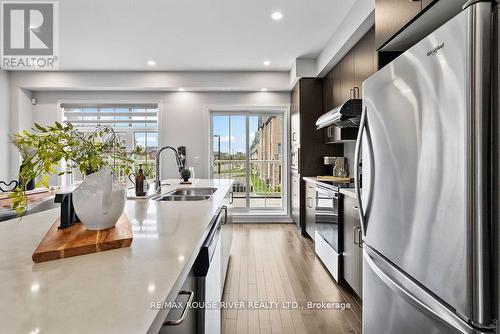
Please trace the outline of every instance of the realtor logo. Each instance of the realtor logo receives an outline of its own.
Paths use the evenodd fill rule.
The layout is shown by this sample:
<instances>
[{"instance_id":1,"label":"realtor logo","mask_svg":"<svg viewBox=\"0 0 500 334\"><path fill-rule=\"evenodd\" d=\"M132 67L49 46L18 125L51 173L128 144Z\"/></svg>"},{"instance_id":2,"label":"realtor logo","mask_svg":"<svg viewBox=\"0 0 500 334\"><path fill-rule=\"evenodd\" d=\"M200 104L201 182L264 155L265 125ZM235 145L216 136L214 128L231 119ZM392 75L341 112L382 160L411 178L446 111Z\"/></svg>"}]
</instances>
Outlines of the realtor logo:
<instances>
[{"instance_id":1,"label":"realtor logo","mask_svg":"<svg viewBox=\"0 0 500 334\"><path fill-rule=\"evenodd\" d=\"M1 3L1 16L2 20L1 29L1 68L11 70L54 70L58 68L58 3L54 2L31 2L5 1Z\"/></svg>"}]
</instances>

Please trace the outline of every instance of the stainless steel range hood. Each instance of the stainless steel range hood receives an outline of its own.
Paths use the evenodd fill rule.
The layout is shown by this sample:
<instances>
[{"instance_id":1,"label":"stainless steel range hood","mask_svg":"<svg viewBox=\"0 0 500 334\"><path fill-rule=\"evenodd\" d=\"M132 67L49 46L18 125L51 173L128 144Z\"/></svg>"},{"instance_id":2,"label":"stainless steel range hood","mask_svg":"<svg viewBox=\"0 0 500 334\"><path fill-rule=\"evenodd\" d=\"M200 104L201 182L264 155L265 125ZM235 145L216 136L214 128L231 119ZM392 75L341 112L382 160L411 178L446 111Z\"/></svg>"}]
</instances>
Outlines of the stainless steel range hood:
<instances>
[{"instance_id":1,"label":"stainless steel range hood","mask_svg":"<svg viewBox=\"0 0 500 334\"><path fill-rule=\"evenodd\" d=\"M359 127L360 120L362 111L362 99L350 99L342 105L335 108L329 111L318 118L316 125L318 130L326 127L330 125L334 125L341 128L352 127Z\"/></svg>"}]
</instances>

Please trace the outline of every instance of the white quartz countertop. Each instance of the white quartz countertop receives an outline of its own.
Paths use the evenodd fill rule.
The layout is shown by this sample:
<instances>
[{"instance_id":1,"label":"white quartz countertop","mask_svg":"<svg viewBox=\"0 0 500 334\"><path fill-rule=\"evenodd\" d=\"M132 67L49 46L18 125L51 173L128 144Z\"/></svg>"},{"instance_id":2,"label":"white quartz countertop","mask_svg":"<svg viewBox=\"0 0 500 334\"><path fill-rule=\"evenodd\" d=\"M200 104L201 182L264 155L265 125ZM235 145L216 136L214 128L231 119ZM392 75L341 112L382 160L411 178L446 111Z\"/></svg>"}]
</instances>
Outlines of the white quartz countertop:
<instances>
[{"instance_id":1,"label":"white quartz countertop","mask_svg":"<svg viewBox=\"0 0 500 334\"><path fill-rule=\"evenodd\" d=\"M180 180L166 180L173 185L163 186L162 192L189 187L213 187L218 189L209 200L178 202L143 200L128 200L125 211L132 223L133 239L131 247L36 264L30 259L33 252L59 214L58 209L48 211L0 223L0 333L46 334L69 333L135 333L152 333L157 331L168 311L151 310L151 302L174 300L182 283L208 232L208 227L230 189L233 180L194 180L192 185L180 185Z\"/></svg>"},{"instance_id":2,"label":"white quartz countertop","mask_svg":"<svg viewBox=\"0 0 500 334\"><path fill-rule=\"evenodd\" d=\"M356 192L354 188L340 188L339 193L340 191L340 193L355 199L357 198Z\"/></svg>"}]
</instances>

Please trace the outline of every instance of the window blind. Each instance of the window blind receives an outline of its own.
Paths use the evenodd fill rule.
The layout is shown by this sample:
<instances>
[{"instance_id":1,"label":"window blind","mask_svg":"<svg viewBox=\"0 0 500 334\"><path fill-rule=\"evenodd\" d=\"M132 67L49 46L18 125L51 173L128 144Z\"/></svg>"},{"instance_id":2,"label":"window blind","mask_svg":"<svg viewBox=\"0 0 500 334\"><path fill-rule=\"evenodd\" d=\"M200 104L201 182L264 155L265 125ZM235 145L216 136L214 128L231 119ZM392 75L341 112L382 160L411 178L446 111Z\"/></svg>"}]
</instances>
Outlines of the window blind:
<instances>
[{"instance_id":1,"label":"window blind","mask_svg":"<svg viewBox=\"0 0 500 334\"><path fill-rule=\"evenodd\" d=\"M63 121L72 123L77 128L88 129L100 126L107 126L123 130L128 128L131 130L143 130L154 131L158 129L158 103L133 103L127 104L123 103L113 104L107 104L101 103L97 104L81 103L83 104L73 103L62 103L61 108L63 112Z\"/></svg>"}]
</instances>

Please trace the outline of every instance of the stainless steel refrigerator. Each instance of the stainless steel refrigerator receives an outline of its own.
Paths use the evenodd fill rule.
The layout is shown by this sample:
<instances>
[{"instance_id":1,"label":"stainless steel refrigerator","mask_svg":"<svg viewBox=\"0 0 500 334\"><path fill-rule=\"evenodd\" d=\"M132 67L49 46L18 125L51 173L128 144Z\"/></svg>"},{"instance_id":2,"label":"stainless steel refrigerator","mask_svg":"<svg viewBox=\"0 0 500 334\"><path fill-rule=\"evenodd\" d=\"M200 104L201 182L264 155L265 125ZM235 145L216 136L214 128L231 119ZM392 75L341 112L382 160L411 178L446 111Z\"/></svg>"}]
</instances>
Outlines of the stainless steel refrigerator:
<instances>
[{"instance_id":1,"label":"stainless steel refrigerator","mask_svg":"<svg viewBox=\"0 0 500 334\"><path fill-rule=\"evenodd\" d=\"M362 158L362 189L357 188L364 243L363 266L363 334L485 333L495 330L496 272L498 260L494 255L494 245L498 242L492 226L498 224L492 214L494 204L498 203L493 184L493 151L498 143L492 143L493 133L498 133L492 122L499 110L492 103L491 91L495 84L497 57L493 51L496 46L496 8L492 2L471 1L462 12L364 82L363 87L363 112L356 150L357 159Z\"/></svg>"}]
</instances>

